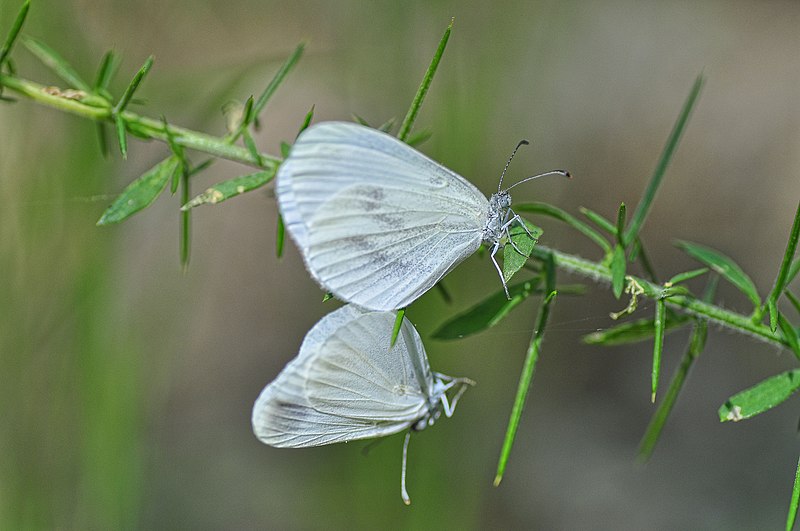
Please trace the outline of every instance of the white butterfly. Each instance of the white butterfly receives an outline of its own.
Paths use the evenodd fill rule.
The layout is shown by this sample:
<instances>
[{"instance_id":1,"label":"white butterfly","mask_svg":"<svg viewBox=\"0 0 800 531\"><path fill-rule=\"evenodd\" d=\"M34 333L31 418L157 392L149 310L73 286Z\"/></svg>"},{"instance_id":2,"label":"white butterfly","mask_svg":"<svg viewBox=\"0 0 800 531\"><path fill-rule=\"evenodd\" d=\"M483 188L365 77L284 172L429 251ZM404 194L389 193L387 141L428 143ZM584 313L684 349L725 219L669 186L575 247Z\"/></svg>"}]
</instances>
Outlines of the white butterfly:
<instances>
[{"instance_id":1,"label":"white butterfly","mask_svg":"<svg viewBox=\"0 0 800 531\"><path fill-rule=\"evenodd\" d=\"M467 378L453 378L431 371L420 336L408 320L404 319L395 346L390 348L390 338L396 317L394 312L369 311L352 305L346 305L321 319L306 335L297 357L288 363L275 380L266 386L256 401L252 413L253 431L261 441L275 447L307 447L389 435L410 428L404 443L401 483L401 493L405 502L410 503L405 484L407 446L411 431L418 431L434 423L443 412L449 418L467 386L475 384Z\"/></svg>"},{"instance_id":2,"label":"white butterfly","mask_svg":"<svg viewBox=\"0 0 800 531\"><path fill-rule=\"evenodd\" d=\"M484 243L491 247L491 257L505 287L503 276L494 256L512 224L521 220L511 209L510 188L540 175L525 179L505 190L500 189L488 199L470 182L390 135L358 124L341 122L324 122L310 127L300 135L277 174L276 196L286 228L299 247L307 268L316 281L338 298L373 310L391 310L406 307L433 286L459 263L472 254ZM568 176L568 172L554 171L541 175L560 174Z\"/></svg>"}]
</instances>

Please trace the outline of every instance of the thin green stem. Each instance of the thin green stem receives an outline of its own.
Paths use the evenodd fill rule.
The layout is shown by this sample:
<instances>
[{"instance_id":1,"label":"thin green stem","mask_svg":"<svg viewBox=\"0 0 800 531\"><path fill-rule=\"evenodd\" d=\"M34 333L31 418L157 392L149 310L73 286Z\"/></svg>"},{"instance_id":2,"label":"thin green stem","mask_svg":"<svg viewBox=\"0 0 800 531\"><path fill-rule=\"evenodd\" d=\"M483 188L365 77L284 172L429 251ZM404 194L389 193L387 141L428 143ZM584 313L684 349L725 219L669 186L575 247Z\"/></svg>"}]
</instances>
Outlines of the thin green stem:
<instances>
[{"instance_id":1,"label":"thin green stem","mask_svg":"<svg viewBox=\"0 0 800 531\"><path fill-rule=\"evenodd\" d=\"M183 147L247 165L270 170L275 170L280 162L279 158L260 152L258 161L247 148L230 144L223 138L172 125L168 126L169 134L161 120L145 117L129 111L125 111L121 114L129 130L134 132L139 136L168 143L170 134L175 143ZM89 105L77 99L73 99L57 93L37 83L14 76L0 75L0 85L43 105L96 121L114 123L113 110L109 107L100 107Z\"/></svg>"},{"instance_id":2,"label":"thin green stem","mask_svg":"<svg viewBox=\"0 0 800 531\"><path fill-rule=\"evenodd\" d=\"M760 323L753 322L751 317L727 310L712 304L704 302L690 295L675 295L666 299L666 305L692 315L704 318L727 329L750 335L776 345L791 349L791 345L779 334L771 331L769 327ZM610 284L612 277L610 269L602 264L540 245L533 248L532 256L541 260L546 260L548 255L552 254L557 268ZM656 300L663 290L662 286L641 278L628 275L626 278L627 282L635 282L642 287L644 291L643 295Z\"/></svg>"}]
</instances>

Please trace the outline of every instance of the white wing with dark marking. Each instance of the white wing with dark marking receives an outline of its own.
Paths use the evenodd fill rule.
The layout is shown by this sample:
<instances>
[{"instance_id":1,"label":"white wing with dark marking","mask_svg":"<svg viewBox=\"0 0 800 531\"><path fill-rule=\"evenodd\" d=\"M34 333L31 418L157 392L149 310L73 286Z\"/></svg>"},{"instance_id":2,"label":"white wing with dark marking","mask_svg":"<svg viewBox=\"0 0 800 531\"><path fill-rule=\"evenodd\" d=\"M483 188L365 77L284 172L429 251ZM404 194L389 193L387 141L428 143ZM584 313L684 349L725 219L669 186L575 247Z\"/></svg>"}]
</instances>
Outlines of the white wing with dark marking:
<instances>
[{"instance_id":1,"label":"white wing with dark marking","mask_svg":"<svg viewBox=\"0 0 800 531\"><path fill-rule=\"evenodd\" d=\"M371 312L349 304L323 318L309 331L298 354L262 392L254 405L252 419L254 432L263 443L278 447L306 447L388 435L401 431L426 414L433 383L433 379L420 337L409 321L404 320L395 346L390 349L389 344L395 317L393 312Z\"/></svg>"},{"instance_id":2,"label":"white wing with dark marking","mask_svg":"<svg viewBox=\"0 0 800 531\"><path fill-rule=\"evenodd\" d=\"M310 273L323 286L339 298L374 310L389 310L405 307L429 289L457 264L476 251L480 245L489 210L487 198L465 179L388 134L352 123L328 122L313 126L300 135L289 156L278 171L276 192L286 228L299 247Z\"/></svg>"}]
</instances>

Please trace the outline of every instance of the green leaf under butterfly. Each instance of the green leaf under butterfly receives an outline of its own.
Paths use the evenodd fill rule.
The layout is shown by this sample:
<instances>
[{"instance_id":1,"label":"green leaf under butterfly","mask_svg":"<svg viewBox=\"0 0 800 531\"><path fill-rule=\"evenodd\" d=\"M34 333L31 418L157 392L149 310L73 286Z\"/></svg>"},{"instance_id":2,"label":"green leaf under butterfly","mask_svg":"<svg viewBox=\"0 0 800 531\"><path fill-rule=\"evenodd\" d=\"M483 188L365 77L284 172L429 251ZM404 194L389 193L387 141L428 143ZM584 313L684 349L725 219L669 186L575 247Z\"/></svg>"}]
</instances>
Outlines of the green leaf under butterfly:
<instances>
[{"instance_id":1,"label":"green leaf under butterfly","mask_svg":"<svg viewBox=\"0 0 800 531\"><path fill-rule=\"evenodd\" d=\"M271 181L275 174L275 171L260 171L254 173L238 177L225 181L219 183L211 187L181 207L183 211L205 204L216 204L241 194L251 191L264 185Z\"/></svg>"},{"instance_id":2,"label":"green leaf under butterfly","mask_svg":"<svg viewBox=\"0 0 800 531\"><path fill-rule=\"evenodd\" d=\"M746 295L756 307L760 306L761 301L756 288L753 282L747 274L729 257L713 249L697 244L685 241L678 241L674 244L695 259L709 267L731 283Z\"/></svg>"},{"instance_id":3,"label":"green leaf under butterfly","mask_svg":"<svg viewBox=\"0 0 800 531\"><path fill-rule=\"evenodd\" d=\"M536 278L509 287L510 300L506 298L504 290L500 290L469 309L444 323L432 334L433 338L443 340L459 339L482 331L492 327L500 321L512 310L527 298L540 285L540 279Z\"/></svg>"},{"instance_id":4,"label":"green leaf under butterfly","mask_svg":"<svg viewBox=\"0 0 800 531\"><path fill-rule=\"evenodd\" d=\"M655 336L655 320L647 318L630 321L599 331L583 336L582 341L587 344L609 346L633 343L651 339ZM692 319L687 315L667 311L665 324L664 328L665 332L672 331L684 326Z\"/></svg>"},{"instance_id":5,"label":"green leaf under butterfly","mask_svg":"<svg viewBox=\"0 0 800 531\"><path fill-rule=\"evenodd\" d=\"M764 412L782 403L800 388L800 369L795 369L771 377L733 396L719 408L719 417L721 422L743 420Z\"/></svg>"},{"instance_id":6,"label":"green leaf under butterfly","mask_svg":"<svg viewBox=\"0 0 800 531\"><path fill-rule=\"evenodd\" d=\"M130 184L105 211L96 225L107 225L120 222L150 205L163 191L180 164L178 158L174 156L170 156L152 168Z\"/></svg>"},{"instance_id":7,"label":"green leaf under butterfly","mask_svg":"<svg viewBox=\"0 0 800 531\"><path fill-rule=\"evenodd\" d=\"M513 276L517 272L524 266L530 255L534 246L543 232L542 229L521 218L527 228L527 232L521 225L516 224L509 230L510 238L510 242L506 243L503 250L503 277L507 283Z\"/></svg>"}]
</instances>

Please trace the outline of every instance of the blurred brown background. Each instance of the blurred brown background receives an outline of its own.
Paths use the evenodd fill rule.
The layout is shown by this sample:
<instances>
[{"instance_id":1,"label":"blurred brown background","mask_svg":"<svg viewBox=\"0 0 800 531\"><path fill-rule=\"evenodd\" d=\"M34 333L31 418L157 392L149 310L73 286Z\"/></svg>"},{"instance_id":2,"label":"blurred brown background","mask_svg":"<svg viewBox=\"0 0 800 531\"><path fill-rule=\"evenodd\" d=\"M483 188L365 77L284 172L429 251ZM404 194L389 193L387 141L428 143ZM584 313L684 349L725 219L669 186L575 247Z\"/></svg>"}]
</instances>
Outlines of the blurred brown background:
<instances>
[{"instance_id":1,"label":"blurred brown background","mask_svg":"<svg viewBox=\"0 0 800 531\"><path fill-rule=\"evenodd\" d=\"M505 481L493 489L492 478L537 306L532 300L493 330L460 342L425 341L434 370L477 380L453 416L415 438L410 449L409 488L414 504L406 509L398 496L402 436L394 436L362 456L363 443L293 451L262 446L250 432L250 409L261 388L295 355L304 334L331 306L308 276L291 241L281 261L274 254L276 204L263 190L194 213L192 264L183 276L178 263L178 200L166 194L149 209L117 227L94 227L113 195L167 152L164 146L132 140L127 162L99 155L93 123L22 101L0 107L0 375L0 528L533 529L773 529L783 525L798 453L796 400L740 425L718 423L716 410L731 394L796 363L789 353L714 328L649 466L634 466L635 449L654 408L649 402L650 344L608 349L581 345L580 336L611 325L607 312L622 308L605 287L591 286L588 296L558 299ZM510 180L552 168L567 167L576 178L544 180L515 189L515 201L546 200L576 215L581 205L612 217L620 201L635 206L695 76L704 71L708 82L642 234L662 278L696 265L671 245L675 237L711 245L737 260L766 294L780 262L800 191L800 4L793 2L490 2L142 1L35 0L25 32L50 44L90 79L106 48L125 56L116 94L151 52L157 63L138 94L148 100L142 113L216 134L225 133L220 108L227 101L257 94L298 41L309 40L306 55L267 107L257 141L263 150L277 154L280 140L292 138L309 107L316 103L316 120L348 119L354 112L376 124L404 115L448 20L455 16L454 32L417 124L435 133L421 149L490 193L510 150L521 137L533 141L512 164ZM488 261L473 256L446 279L456 301L448 307L434 291L408 311L424 338L444 320L498 289L497 276ZM541 218L544 244L598 259L598 251L571 230ZM58 84L21 45L14 54L21 76ZM686 346L686 332L667 337L662 389ZM226 162L197 178L195 191L248 170ZM720 303L748 313L746 298L723 284ZM21 2L5 0L0 5L0 25L5 33Z\"/></svg>"}]
</instances>

